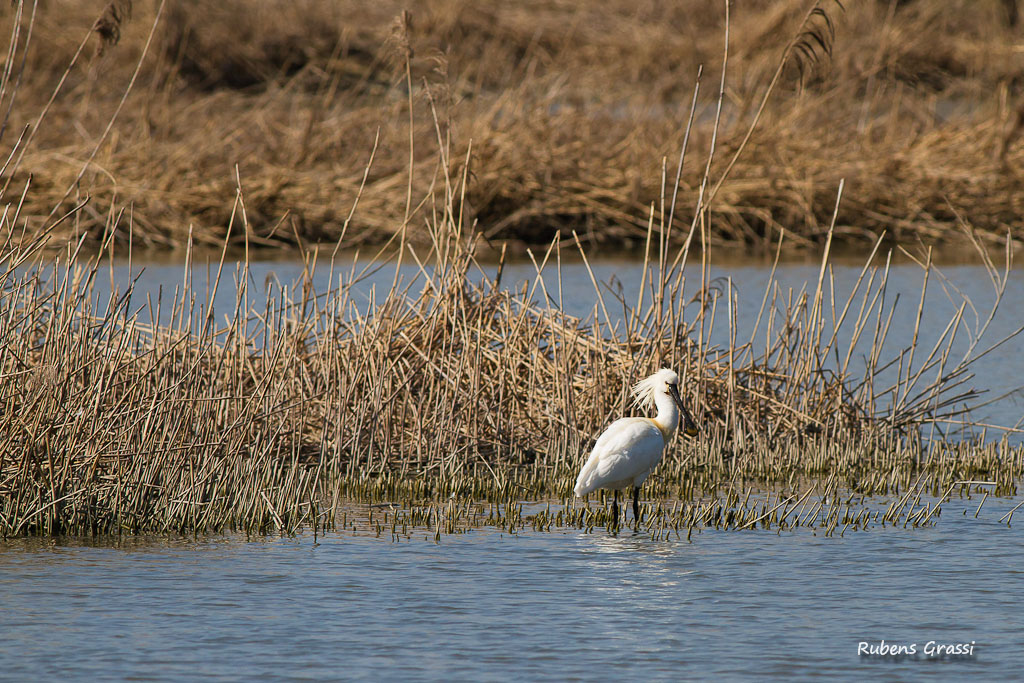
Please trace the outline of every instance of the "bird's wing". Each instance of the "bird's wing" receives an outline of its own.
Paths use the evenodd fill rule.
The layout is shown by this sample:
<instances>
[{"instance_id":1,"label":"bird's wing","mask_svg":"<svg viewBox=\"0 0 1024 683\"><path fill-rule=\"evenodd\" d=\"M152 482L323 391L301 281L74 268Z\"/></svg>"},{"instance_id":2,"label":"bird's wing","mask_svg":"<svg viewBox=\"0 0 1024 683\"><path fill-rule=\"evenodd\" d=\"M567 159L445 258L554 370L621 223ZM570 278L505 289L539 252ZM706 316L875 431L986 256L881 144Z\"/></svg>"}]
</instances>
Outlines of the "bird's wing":
<instances>
[{"instance_id":1,"label":"bird's wing","mask_svg":"<svg viewBox=\"0 0 1024 683\"><path fill-rule=\"evenodd\" d=\"M609 437L602 445L601 440L595 446L595 451L601 448L600 460L597 469L598 476L608 481L617 481L635 476L652 468L660 460L665 443L662 433L649 419L641 418L627 421L612 433L611 427L606 433Z\"/></svg>"},{"instance_id":2,"label":"bird's wing","mask_svg":"<svg viewBox=\"0 0 1024 683\"><path fill-rule=\"evenodd\" d=\"M661 432L650 420L643 418L625 418L615 422L600 436L587 462L579 474L574 491L578 497L607 485L631 480L636 476L649 470L659 461L665 444Z\"/></svg>"}]
</instances>

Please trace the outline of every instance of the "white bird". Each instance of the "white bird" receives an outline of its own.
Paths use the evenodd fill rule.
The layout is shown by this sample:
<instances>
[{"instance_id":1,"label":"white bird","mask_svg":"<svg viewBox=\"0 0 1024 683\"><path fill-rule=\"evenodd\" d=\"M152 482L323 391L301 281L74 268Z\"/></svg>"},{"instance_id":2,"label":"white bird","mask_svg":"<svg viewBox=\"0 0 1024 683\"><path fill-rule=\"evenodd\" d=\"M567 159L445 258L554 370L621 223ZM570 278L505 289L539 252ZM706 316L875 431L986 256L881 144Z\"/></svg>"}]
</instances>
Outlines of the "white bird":
<instances>
[{"instance_id":1,"label":"white bird","mask_svg":"<svg viewBox=\"0 0 1024 683\"><path fill-rule=\"evenodd\" d=\"M618 490L633 485L633 517L639 521L639 488L662 459L664 448L671 441L682 414L684 434L694 437L698 432L697 427L683 403L678 391L678 375L671 369L664 368L639 382L633 388L636 405L647 410L657 406L657 414L654 418L640 417L621 418L612 423L599 437L588 460L579 473L574 490L576 497L582 497L600 488L614 490L613 517L618 523Z\"/></svg>"}]
</instances>

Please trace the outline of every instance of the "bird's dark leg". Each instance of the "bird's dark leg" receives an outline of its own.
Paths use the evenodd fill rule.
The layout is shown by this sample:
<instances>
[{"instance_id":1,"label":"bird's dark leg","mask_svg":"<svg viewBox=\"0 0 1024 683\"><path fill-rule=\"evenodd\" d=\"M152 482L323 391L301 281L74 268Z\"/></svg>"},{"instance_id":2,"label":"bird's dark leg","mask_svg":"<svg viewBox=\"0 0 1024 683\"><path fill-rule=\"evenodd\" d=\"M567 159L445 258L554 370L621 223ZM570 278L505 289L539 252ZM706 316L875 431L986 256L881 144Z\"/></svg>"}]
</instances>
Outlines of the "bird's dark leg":
<instances>
[{"instance_id":1,"label":"bird's dark leg","mask_svg":"<svg viewBox=\"0 0 1024 683\"><path fill-rule=\"evenodd\" d=\"M633 506L634 518L637 525L639 525L640 521L639 504L639 486L634 486Z\"/></svg>"},{"instance_id":2,"label":"bird's dark leg","mask_svg":"<svg viewBox=\"0 0 1024 683\"><path fill-rule=\"evenodd\" d=\"M613 520L612 525L616 527L618 526L619 513L618 506L618 491L617 488L614 492L612 511L613 513Z\"/></svg>"}]
</instances>

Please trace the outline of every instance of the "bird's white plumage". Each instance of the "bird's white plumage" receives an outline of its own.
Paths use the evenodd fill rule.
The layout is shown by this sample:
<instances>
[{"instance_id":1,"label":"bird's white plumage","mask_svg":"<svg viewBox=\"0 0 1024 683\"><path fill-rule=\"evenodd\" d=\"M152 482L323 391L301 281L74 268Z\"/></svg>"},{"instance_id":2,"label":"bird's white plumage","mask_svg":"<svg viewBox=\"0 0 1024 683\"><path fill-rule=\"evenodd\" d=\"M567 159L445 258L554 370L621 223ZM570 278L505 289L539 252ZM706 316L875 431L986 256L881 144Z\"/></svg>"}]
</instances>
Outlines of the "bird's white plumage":
<instances>
[{"instance_id":1,"label":"bird's white plumage","mask_svg":"<svg viewBox=\"0 0 1024 683\"><path fill-rule=\"evenodd\" d=\"M655 423L647 418L623 418L613 423L599 438L587 462L579 474L574 491L576 496L583 496L599 488L618 489L642 484L656 465L660 462L665 444L664 436Z\"/></svg>"},{"instance_id":2,"label":"bird's white plumage","mask_svg":"<svg viewBox=\"0 0 1024 683\"><path fill-rule=\"evenodd\" d=\"M679 409L669 391L677 392L678 375L670 369L663 369L637 383L632 390L638 406L647 409L657 406L658 412L655 418L634 417L618 419L602 433L578 476L574 491L576 496L581 497L600 488L616 490L630 486L640 486L660 462L665 447L675 431L679 418Z\"/></svg>"}]
</instances>

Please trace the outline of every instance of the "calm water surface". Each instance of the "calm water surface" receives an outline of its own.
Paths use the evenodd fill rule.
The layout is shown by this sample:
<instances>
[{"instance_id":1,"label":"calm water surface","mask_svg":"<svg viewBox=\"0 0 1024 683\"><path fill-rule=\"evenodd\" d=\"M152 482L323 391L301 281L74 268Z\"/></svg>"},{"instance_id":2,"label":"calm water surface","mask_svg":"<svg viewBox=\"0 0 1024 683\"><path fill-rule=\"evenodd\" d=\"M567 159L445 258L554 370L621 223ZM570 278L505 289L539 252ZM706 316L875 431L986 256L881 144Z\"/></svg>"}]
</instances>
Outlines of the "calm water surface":
<instances>
[{"instance_id":1,"label":"calm water surface","mask_svg":"<svg viewBox=\"0 0 1024 683\"><path fill-rule=\"evenodd\" d=\"M568 531L510 536L482 530L443 538L439 545L418 535L402 543L350 535L253 540L240 538L126 540L117 546L66 541L17 540L0 544L0 676L8 680L323 680L678 679L717 676L723 679L863 678L944 679L1015 677L1024 653L1024 615L1019 594L1024 571L1021 529L996 522L1012 502L989 499L975 520L976 501L950 501L936 526L922 529L873 529L831 539L807 532L702 532L691 540L654 540L642 535ZM916 644L917 657L858 657L859 642ZM928 641L975 644L972 658L930 658L923 653Z\"/></svg>"},{"instance_id":2,"label":"calm water surface","mask_svg":"<svg viewBox=\"0 0 1024 683\"><path fill-rule=\"evenodd\" d=\"M1024 611L1021 607L1024 553L1020 529L997 522L1019 500L989 499L975 520L976 501L951 501L933 528L873 529L835 538L799 532L702 532L691 541L568 531L511 536L479 530L434 542L418 535L401 543L355 535L286 539L137 539L94 544L77 541L0 540L0 680L358 680L645 679L718 678L751 680L807 678L964 679L1016 678L1024 652ZM995 396L1018 386L1024 373L1024 340L1019 338L982 359L973 384ZM903 297L890 334L892 349L909 343L922 276L913 264L893 267L889 295ZM172 294L182 281L182 266L136 265L132 273L123 265L113 271L113 286L122 287L138 276L135 302ZM769 272L763 265L715 268L714 277L731 277L736 288L741 331L752 326ZM592 315L598 302L584 267L567 268L560 302L571 314ZM977 266L951 266L943 270L980 310L992 299L988 276ZM939 334L960 301L933 285L922 327L922 347ZM993 342L1024 320L1024 272L1014 269ZM298 264L277 262L253 265L254 297L270 278L288 285L302 272ZM635 264L595 263L598 280L618 280L634 300L641 273ZM818 265L780 265L779 280L785 288L814 287ZM916 657L859 657L858 643L880 644L915 645ZM932 659L924 651L930 641L975 644L972 657ZM985 419L1013 425L1024 411L1013 395L986 409ZM850 291L860 271L858 266L835 266L837 300ZM504 274L509 287L535 275L531 265L513 265ZM387 270L367 280L363 292L387 290L393 274ZM233 284L214 300L219 315L234 310ZM201 300L207 267L199 265L192 274ZM329 272L319 269L315 281L325 288ZM549 291L557 297L554 276L548 274Z\"/></svg>"}]
</instances>

